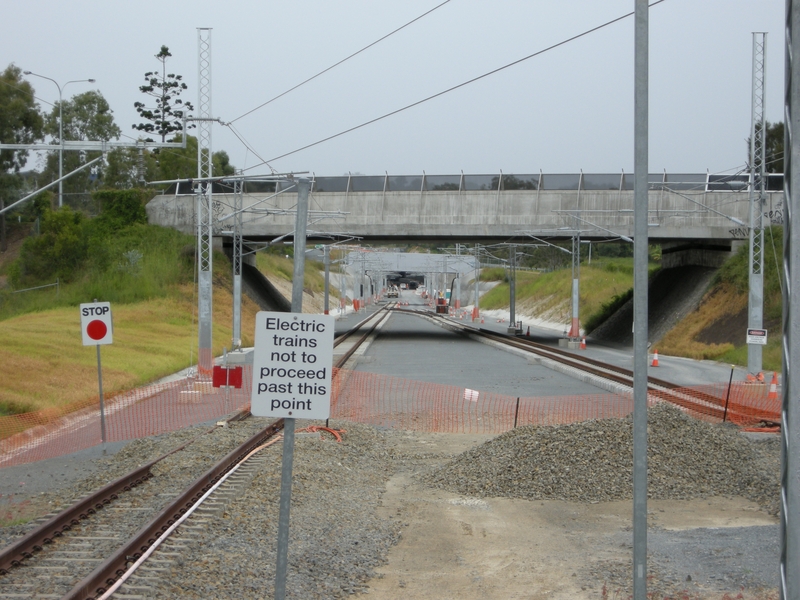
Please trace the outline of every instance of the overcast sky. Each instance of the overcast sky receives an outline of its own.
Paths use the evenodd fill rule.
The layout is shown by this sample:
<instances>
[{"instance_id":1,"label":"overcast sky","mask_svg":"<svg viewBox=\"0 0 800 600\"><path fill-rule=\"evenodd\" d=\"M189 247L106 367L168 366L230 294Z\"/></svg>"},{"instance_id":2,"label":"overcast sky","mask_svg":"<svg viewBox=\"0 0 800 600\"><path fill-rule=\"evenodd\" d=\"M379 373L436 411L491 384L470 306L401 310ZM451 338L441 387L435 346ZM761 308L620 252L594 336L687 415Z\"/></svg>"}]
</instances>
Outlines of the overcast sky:
<instances>
[{"instance_id":1,"label":"overcast sky","mask_svg":"<svg viewBox=\"0 0 800 600\"><path fill-rule=\"evenodd\" d=\"M131 125L140 122L133 104L147 99L139 90L145 72L158 68L155 56L163 43L170 48L169 71L183 75L189 89L182 96L197 105L198 57L197 27L212 27L212 115L232 124L255 152L251 151L222 124L213 127L213 150L227 150L233 164L250 174L269 173L263 158L278 172L308 171L327 176L352 173L393 175L473 173L606 173L633 170L633 21L631 17L456 90L348 134L277 160L269 160L396 110L546 48L634 10L634 0L451 0L415 23L305 85L247 116L242 115L439 5L444 0L231 0L227 2L187 1L30 0L4 3L0 69L11 63L60 82L95 77L96 84L71 83L64 90L65 99L88 89L99 89L110 104L123 134L136 138ZM767 120L782 120L785 0L666 0L650 9L650 172L728 172L745 166L751 117L752 31L767 32ZM43 109L59 98L55 84L30 76Z\"/></svg>"}]
</instances>

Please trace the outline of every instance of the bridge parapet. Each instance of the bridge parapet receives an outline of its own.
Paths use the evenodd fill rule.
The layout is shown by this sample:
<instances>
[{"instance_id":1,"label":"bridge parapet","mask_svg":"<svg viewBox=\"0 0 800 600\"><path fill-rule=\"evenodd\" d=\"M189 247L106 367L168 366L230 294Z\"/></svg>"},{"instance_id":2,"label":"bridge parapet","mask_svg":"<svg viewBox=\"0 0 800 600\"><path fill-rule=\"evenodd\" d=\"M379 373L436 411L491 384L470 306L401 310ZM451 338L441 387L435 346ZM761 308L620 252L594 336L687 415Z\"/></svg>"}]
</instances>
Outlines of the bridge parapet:
<instances>
[{"instance_id":1,"label":"bridge parapet","mask_svg":"<svg viewBox=\"0 0 800 600\"><path fill-rule=\"evenodd\" d=\"M578 228L585 239L611 238L616 234L633 237L633 191L627 189L605 190L557 190L535 189L496 190L420 190L416 191L314 191L310 199L311 216L309 230L323 235L350 234L369 240L506 240L511 237L544 236L550 238L570 238ZM748 238L749 192L681 191L660 187L649 192L650 237L655 240L709 240L727 243ZM296 196L292 191L283 194L263 193L244 193L243 235L249 238L270 239L293 231ZM152 223L194 234L196 198L194 194L161 194L147 205L148 220ZM233 195L214 193L215 235L232 226L232 219L223 219L232 212ZM764 205L765 223L783 224L783 192L770 192ZM324 212L342 213L340 218L314 219Z\"/></svg>"}]
</instances>

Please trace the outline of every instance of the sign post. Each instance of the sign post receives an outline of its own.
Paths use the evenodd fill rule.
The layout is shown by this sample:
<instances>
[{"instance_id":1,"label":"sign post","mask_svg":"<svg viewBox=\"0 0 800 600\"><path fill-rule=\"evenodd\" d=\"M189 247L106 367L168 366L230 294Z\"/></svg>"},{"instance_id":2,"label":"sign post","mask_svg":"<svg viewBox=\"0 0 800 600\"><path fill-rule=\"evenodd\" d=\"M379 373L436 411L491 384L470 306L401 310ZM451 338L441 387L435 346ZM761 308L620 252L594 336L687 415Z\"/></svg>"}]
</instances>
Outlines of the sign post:
<instances>
[{"instance_id":1,"label":"sign post","mask_svg":"<svg viewBox=\"0 0 800 600\"><path fill-rule=\"evenodd\" d=\"M309 196L311 184L306 177L295 180L298 193L294 241L294 255L291 315L284 313L258 313L256 324L251 412L256 415L284 417L283 446L275 587L274 600L284 600L288 562L288 545L295 429L295 418L326 418L329 412L334 320L330 315L311 317L302 314L305 251ZM325 348L329 348L330 357L323 360ZM298 386L290 389L290 383ZM290 392L296 394L289 399Z\"/></svg>"},{"instance_id":2,"label":"sign post","mask_svg":"<svg viewBox=\"0 0 800 600\"><path fill-rule=\"evenodd\" d=\"M104 447L102 451L105 455L106 431L100 349L100 345L113 344L113 328L110 302L98 302L84 303L80 305L81 327L84 346L96 345L99 392L101 432L101 441Z\"/></svg>"},{"instance_id":3,"label":"sign post","mask_svg":"<svg viewBox=\"0 0 800 600\"><path fill-rule=\"evenodd\" d=\"M281 507L279 524L275 595L276 600L284 599L288 558L289 515L295 418L326 420L330 414L330 395L332 376L335 318L331 315L318 315L277 312L260 312L256 315L251 402L251 412L254 416L284 418L284 454L281 481Z\"/></svg>"}]
</instances>

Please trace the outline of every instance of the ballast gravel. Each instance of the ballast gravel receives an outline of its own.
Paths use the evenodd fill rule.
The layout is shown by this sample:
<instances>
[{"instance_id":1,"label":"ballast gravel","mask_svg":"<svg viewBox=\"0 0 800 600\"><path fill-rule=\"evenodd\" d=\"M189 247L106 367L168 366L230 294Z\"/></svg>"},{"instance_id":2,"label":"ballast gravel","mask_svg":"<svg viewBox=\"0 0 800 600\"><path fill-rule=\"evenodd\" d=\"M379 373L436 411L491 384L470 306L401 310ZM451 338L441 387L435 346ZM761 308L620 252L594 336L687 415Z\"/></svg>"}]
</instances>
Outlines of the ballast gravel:
<instances>
[{"instance_id":1,"label":"ballast gravel","mask_svg":"<svg viewBox=\"0 0 800 600\"><path fill-rule=\"evenodd\" d=\"M346 431L340 444L328 434L296 435L286 598L341 598L369 591L369 581L378 566L385 564L390 548L399 541L408 514L380 517L381 500L387 480L399 470L415 472L424 484L470 497L502 497L561 500L596 503L632 497L632 423L626 419L611 419L548 427L523 427L498 436L455 457L404 450L403 433L333 420L330 427ZM273 598L274 588L282 442L268 449L267 462L240 496L231 500L217 519L205 524L200 543L186 543L176 562L169 567L169 579L159 582L146 596L155 598ZM756 502L773 515L778 510L779 439L751 442L734 427L697 421L664 403L649 410L649 497L674 500L718 496L742 496ZM196 428L132 442L97 466L83 482L42 495L41 501L54 508L66 503L199 435L204 429ZM664 596L687 585L676 578L674 566L680 560L701 560L686 549L701 553L708 537L702 530L681 532L680 547L672 533L653 531L650 548L658 554L651 566ZM178 481L177 473L195 471L221 453L206 442L190 444L167 469L156 469L156 480ZM743 579L724 560L709 567L722 584L774 588L772 549L765 538L764 569ZM605 582L621 598L629 589L630 565L598 562L577 575L594 582ZM242 441L267 422L253 419L225 427L221 438ZM0 528L0 542L8 543L32 525ZM764 528L745 528L736 535L758 537Z\"/></svg>"},{"instance_id":2,"label":"ballast gravel","mask_svg":"<svg viewBox=\"0 0 800 600\"><path fill-rule=\"evenodd\" d=\"M286 598L340 598L366 590L374 568L385 563L389 548L398 541L402 523L378 518L377 511L385 484L392 472L393 455L386 434L367 426L332 422L330 427L344 430L342 443L337 443L329 434L297 435L295 441ZM208 523L203 545L190 546L172 572L172 580L154 591L153 598L273 598L275 577L282 452L282 442L267 450L269 458L244 494L230 503L218 520Z\"/></svg>"},{"instance_id":3,"label":"ballast gravel","mask_svg":"<svg viewBox=\"0 0 800 600\"><path fill-rule=\"evenodd\" d=\"M519 427L460 455L422 478L428 485L472 496L562 500L582 502L603 502L633 498L633 428L632 417L623 419L592 420L568 425ZM684 500L717 496L740 496L758 503L771 514L778 515L779 506L778 465L775 461L779 442L777 438L764 442L761 448L744 438L736 426L712 424L692 418L670 404L661 402L648 410L648 497L652 499Z\"/></svg>"}]
</instances>

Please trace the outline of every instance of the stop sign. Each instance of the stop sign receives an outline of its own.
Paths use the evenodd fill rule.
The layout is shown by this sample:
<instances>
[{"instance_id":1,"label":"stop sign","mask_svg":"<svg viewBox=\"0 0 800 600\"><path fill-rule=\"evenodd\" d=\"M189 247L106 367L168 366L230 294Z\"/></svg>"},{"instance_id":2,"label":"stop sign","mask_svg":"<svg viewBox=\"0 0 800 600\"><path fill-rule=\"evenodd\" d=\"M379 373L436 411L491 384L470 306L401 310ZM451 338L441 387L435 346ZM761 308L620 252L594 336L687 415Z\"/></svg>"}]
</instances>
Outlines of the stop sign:
<instances>
[{"instance_id":1,"label":"stop sign","mask_svg":"<svg viewBox=\"0 0 800 600\"><path fill-rule=\"evenodd\" d=\"M83 345L94 345L109 344L113 343L113 333L110 302L96 302L94 303L85 303L80 305L81 324Z\"/></svg>"}]
</instances>

